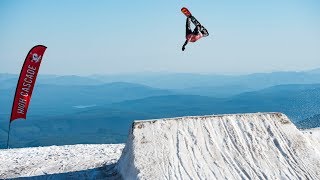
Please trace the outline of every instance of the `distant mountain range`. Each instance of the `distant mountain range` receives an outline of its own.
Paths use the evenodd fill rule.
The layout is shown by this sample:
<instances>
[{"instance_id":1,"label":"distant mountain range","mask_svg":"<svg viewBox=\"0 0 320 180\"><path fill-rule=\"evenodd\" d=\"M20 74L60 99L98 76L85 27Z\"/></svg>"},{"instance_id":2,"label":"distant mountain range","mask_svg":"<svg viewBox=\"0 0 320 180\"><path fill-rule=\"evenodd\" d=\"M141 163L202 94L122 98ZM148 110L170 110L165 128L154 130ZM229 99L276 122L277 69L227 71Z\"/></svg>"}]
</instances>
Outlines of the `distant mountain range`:
<instances>
[{"instance_id":1,"label":"distant mountain range","mask_svg":"<svg viewBox=\"0 0 320 180\"><path fill-rule=\"evenodd\" d=\"M308 129L318 127L320 127L320 114L317 114L313 116L306 119L300 121L296 123L296 126L299 128L304 129Z\"/></svg>"},{"instance_id":2,"label":"distant mountain range","mask_svg":"<svg viewBox=\"0 0 320 180\"><path fill-rule=\"evenodd\" d=\"M145 85L156 88L165 89L183 89L205 87L225 87L223 86L245 87L254 90L260 89L277 85L286 84L309 84L320 83L320 69L314 69L309 71L294 72L290 71L286 72L259 73L244 75L226 75L204 74L176 73L134 73L130 74L108 75L75 76L75 75L62 76L54 75L47 75L39 74L37 82L39 84L68 85L99 85L114 82L126 82ZM18 79L18 75L0 73L0 81L2 82L6 79L14 78ZM13 84L16 85L16 80ZM0 88L4 85L2 84Z\"/></svg>"},{"instance_id":3,"label":"distant mountain range","mask_svg":"<svg viewBox=\"0 0 320 180\"><path fill-rule=\"evenodd\" d=\"M254 112L284 112L301 128L319 126L318 114L320 114L320 78L318 70L304 72L283 72L239 76L199 75L185 74L147 74L110 76L90 76L86 77L46 75L39 76L26 121L17 120L12 123L12 142L15 147L21 147L58 144L56 145L84 143L117 143L124 142L132 120L138 120L171 117L201 115ZM0 147L4 147L12 101L18 75L0 74ZM299 82L295 84L288 84L291 82Z\"/></svg>"},{"instance_id":4,"label":"distant mountain range","mask_svg":"<svg viewBox=\"0 0 320 180\"><path fill-rule=\"evenodd\" d=\"M39 84L35 87L31 103L29 109L30 109L29 113L34 114L49 114L49 115L62 113L63 114L72 112L74 110L78 110L77 106L78 107L85 106L90 106L95 105L95 106L113 103L116 102L120 102L124 100L130 100L143 98L153 96L167 95L176 93L168 90L163 90L137 84L120 82L116 82L105 84L92 86L86 85L53 85ZM6 110L8 114L11 109L15 88L11 88L9 89L0 89L0 106L4 110Z\"/></svg>"},{"instance_id":5,"label":"distant mountain range","mask_svg":"<svg viewBox=\"0 0 320 180\"><path fill-rule=\"evenodd\" d=\"M151 97L135 100L128 100L123 102L110 104L114 108L123 109L157 115L159 117L181 116L230 113L257 112L284 112L295 122L315 114L320 113L320 84L310 85L279 85L257 91L244 93L226 98L216 98L204 96L192 95L175 95Z\"/></svg>"},{"instance_id":6,"label":"distant mountain range","mask_svg":"<svg viewBox=\"0 0 320 180\"><path fill-rule=\"evenodd\" d=\"M257 89L260 89L272 86L284 84L307 84L320 83L320 77L316 75L319 74L320 70L315 68L314 70L298 72L283 72L263 73L259 73L244 75L225 75L203 74L171 73L146 73L123 75L100 75L90 76L91 78L98 79L105 82L121 81L125 82L129 82L148 85L148 86L166 89L181 89L203 87L210 87L233 86L238 86Z\"/></svg>"}]
</instances>

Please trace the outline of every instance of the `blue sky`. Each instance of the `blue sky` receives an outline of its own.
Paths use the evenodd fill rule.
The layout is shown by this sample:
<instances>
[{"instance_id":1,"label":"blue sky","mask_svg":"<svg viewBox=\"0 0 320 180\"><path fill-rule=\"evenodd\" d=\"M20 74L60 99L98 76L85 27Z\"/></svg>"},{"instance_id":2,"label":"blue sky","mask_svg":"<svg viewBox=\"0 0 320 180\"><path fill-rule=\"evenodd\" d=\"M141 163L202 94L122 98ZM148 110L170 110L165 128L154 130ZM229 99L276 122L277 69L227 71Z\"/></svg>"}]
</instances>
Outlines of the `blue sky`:
<instances>
[{"instance_id":1,"label":"blue sky","mask_svg":"<svg viewBox=\"0 0 320 180\"><path fill-rule=\"evenodd\" d=\"M40 73L47 74L74 74L79 75L142 72L172 72L230 74L312 69L320 67L320 0L271 0L267 1L247 0L240 1L234 0L219 1L207 0L163 0L159 1L141 0L132 1L116 0L99 1L79 0L27 0L0 0L0 73L19 73L26 54L33 45L42 44L48 47L43 60ZM184 40L185 26L185 18L179 10L184 6L188 7L194 15L210 31L210 36L196 43L188 45L185 52L180 51Z\"/></svg>"}]
</instances>

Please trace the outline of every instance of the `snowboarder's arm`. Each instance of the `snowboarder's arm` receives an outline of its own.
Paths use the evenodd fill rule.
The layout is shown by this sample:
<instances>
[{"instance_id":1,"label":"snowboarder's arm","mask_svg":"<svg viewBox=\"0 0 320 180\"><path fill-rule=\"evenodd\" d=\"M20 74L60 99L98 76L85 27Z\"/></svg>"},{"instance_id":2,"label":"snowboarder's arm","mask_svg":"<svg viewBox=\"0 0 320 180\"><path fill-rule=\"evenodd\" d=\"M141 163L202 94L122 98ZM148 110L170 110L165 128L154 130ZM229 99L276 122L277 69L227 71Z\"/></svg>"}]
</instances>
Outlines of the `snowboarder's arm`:
<instances>
[{"instance_id":1,"label":"snowboarder's arm","mask_svg":"<svg viewBox=\"0 0 320 180\"><path fill-rule=\"evenodd\" d=\"M188 43L188 39L187 39L182 47L182 51L186 50L185 49L185 47Z\"/></svg>"}]
</instances>

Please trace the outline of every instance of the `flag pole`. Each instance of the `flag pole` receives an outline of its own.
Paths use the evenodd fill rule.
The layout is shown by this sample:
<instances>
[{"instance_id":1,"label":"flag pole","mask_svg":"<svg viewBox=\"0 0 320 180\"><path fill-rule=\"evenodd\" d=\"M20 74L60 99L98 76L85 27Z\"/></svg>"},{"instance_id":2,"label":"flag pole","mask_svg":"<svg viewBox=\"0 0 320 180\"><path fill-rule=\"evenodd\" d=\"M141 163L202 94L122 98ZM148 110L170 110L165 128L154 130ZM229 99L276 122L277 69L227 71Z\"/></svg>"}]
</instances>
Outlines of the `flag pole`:
<instances>
[{"instance_id":1,"label":"flag pole","mask_svg":"<svg viewBox=\"0 0 320 180\"><path fill-rule=\"evenodd\" d=\"M7 149L9 149L9 142L10 138L9 140L10 136L11 122L10 120L9 125L8 131L7 144Z\"/></svg>"}]
</instances>

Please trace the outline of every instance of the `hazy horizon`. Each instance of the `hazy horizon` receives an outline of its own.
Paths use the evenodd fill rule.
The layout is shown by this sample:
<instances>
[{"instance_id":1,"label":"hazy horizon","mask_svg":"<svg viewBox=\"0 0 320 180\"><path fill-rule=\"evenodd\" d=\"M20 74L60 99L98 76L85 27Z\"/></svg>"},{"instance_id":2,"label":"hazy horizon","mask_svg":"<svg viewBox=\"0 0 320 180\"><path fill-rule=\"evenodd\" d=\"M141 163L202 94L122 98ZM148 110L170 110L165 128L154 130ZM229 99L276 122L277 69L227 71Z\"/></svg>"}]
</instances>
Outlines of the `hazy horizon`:
<instances>
[{"instance_id":1,"label":"hazy horizon","mask_svg":"<svg viewBox=\"0 0 320 180\"><path fill-rule=\"evenodd\" d=\"M45 73L41 73L41 69L40 69L39 73L40 77L42 75L64 76L84 76L82 77L91 76L106 76L111 75L109 76L116 75L131 75L150 74L185 74L204 75L208 75L237 76L247 75L258 74L266 74L282 72L299 72L297 73L303 72L307 72L311 71L318 70L320 71L320 66L319 68L315 67L316 68L306 69L287 70L271 71L260 72L256 72L238 73L232 73L224 72L226 73L220 72L222 73L206 72L179 72L159 71L154 71L126 72L121 72L101 73L81 74L57 74ZM8 72L0 72L0 74L8 74L19 75L20 71L19 69L19 72L14 73Z\"/></svg>"}]
</instances>

